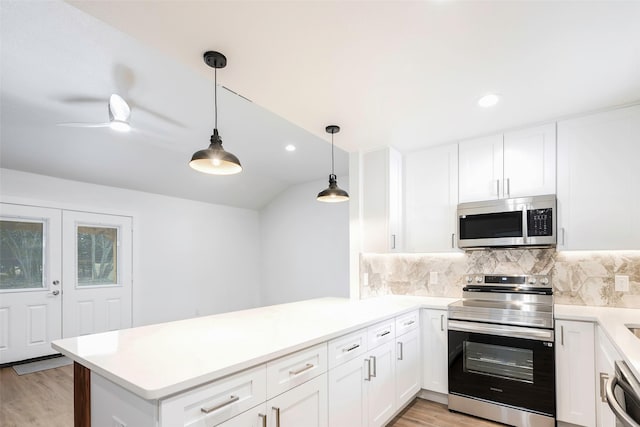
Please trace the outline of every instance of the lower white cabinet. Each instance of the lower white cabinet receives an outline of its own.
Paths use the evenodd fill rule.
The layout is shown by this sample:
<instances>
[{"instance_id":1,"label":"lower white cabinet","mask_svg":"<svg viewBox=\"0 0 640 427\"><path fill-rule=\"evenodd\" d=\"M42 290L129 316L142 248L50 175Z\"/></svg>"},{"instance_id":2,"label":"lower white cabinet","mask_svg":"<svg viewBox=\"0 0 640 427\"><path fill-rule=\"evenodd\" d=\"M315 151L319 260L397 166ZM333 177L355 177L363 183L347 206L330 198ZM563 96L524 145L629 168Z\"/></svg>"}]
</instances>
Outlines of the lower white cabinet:
<instances>
[{"instance_id":1,"label":"lower white cabinet","mask_svg":"<svg viewBox=\"0 0 640 427\"><path fill-rule=\"evenodd\" d=\"M616 419L614 414L609 407L606 398L605 389L608 382L614 377L615 371L615 361L622 358L606 335L599 326L596 329L596 382L597 402L596 409L597 427L616 427Z\"/></svg>"},{"instance_id":2,"label":"lower white cabinet","mask_svg":"<svg viewBox=\"0 0 640 427\"><path fill-rule=\"evenodd\" d=\"M420 330L416 328L404 334L396 339L396 402L398 408L409 402L421 389L421 365Z\"/></svg>"},{"instance_id":3,"label":"lower white cabinet","mask_svg":"<svg viewBox=\"0 0 640 427\"><path fill-rule=\"evenodd\" d=\"M261 404L221 424L217 425L217 427L265 427L267 422L267 411L266 402Z\"/></svg>"},{"instance_id":4,"label":"lower white cabinet","mask_svg":"<svg viewBox=\"0 0 640 427\"><path fill-rule=\"evenodd\" d=\"M594 336L594 323L588 322L557 320L555 324L556 341L556 379L557 421L590 427L596 426L596 413L595 368L594 355L595 351Z\"/></svg>"},{"instance_id":5,"label":"lower white cabinet","mask_svg":"<svg viewBox=\"0 0 640 427\"><path fill-rule=\"evenodd\" d=\"M368 395L369 421L368 426L373 427L384 426L396 411L395 398L395 343L392 341L377 347L367 353L371 366Z\"/></svg>"},{"instance_id":6,"label":"lower white cabinet","mask_svg":"<svg viewBox=\"0 0 640 427\"><path fill-rule=\"evenodd\" d=\"M448 394L448 366L447 311L435 309L422 309L421 323L422 329L422 346L423 370L422 387L427 390L444 394Z\"/></svg>"},{"instance_id":7,"label":"lower white cabinet","mask_svg":"<svg viewBox=\"0 0 640 427\"><path fill-rule=\"evenodd\" d=\"M268 416L267 417L267 426L272 427L328 427L327 382L327 373L323 374L271 399L267 401Z\"/></svg>"},{"instance_id":8,"label":"lower white cabinet","mask_svg":"<svg viewBox=\"0 0 640 427\"><path fill-rule=\"evenodd\" d=\"M369 370L370 362L367 358L361 357L342 364L330 370L328 374L329 414L329 426L368 427L368 398Z\"/></svg>"}]
</instances>

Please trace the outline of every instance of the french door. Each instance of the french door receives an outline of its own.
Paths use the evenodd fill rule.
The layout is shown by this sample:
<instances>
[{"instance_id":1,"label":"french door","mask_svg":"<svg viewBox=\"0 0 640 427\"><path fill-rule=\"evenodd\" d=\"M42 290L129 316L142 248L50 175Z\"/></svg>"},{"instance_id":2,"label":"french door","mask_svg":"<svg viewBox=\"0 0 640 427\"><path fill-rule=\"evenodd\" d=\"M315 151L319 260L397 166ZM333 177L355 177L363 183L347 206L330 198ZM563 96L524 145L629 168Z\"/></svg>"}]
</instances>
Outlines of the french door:
<instances>
[{"instance_id":1,"label":"french door","mask_svg":"<svg viewBox=\"0 0 640 427\"><path fill-rule=\"evenodd\" d=\"M0 203L0 364L56 353L50 346L51 340L130 327L132 322L131 237L131 217L101 214Z\"/></svg>"}]
</instances>

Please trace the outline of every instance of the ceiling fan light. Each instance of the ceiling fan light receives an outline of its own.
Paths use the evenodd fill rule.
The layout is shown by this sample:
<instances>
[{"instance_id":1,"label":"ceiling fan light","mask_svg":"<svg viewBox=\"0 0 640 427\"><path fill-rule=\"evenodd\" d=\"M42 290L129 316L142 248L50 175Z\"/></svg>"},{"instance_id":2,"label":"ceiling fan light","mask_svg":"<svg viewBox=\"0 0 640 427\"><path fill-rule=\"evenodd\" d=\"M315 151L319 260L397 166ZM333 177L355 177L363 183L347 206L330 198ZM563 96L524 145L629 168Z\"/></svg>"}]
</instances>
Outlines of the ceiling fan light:
<instances>
[{"instance_id":1,"label":"ceiling fan light","mask_svg":"<svg viewBox=\"0 0 640 427\"><path fill-rule=\"evenodd\" d=\"M317 200L323 202L334 203L341 202L349 200L349 196L346 191L338 187L337 183L337 179L336 175L330 173L329 180L329 187L319 193L318 192Z\"/></svg>"},{"instance_id":2,"label":"ceiling fan light","mask_svg":"<svg viewBox=\"0 0 640 427\"><path fill-rule=\"evenodd\" d=\"M112 94L110 97L108 106L111 120L122 121L126 122L131 114L131 110L129 106L125 100L120 96L116 94Z\"/></svg>"},{"instance_id":3,"label":"ceiling fan light","mask_svg":"<svg viewBox=\"0 0 640 427\"><path fill-rule=\"evenodd\" d=\"M113 120L109 122L109 127L113 130L120 132L128 132L132 129L129 123L125 121L115 120Z\"/></svg>"}]
</instances>

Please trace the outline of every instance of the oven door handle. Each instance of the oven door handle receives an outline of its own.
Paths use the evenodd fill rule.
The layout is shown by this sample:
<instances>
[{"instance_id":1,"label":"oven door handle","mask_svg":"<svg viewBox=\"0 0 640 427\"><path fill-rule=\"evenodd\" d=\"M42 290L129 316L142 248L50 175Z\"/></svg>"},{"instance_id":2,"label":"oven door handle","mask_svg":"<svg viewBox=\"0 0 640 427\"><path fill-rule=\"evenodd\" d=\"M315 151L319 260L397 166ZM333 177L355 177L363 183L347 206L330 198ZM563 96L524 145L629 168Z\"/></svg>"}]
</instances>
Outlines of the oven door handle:
<instances>
[{"instance_id":1,"label":"oven door handle","mask_svg":"<svg viewBox=\"0 0 640 427\"><path fill-rule=\"evenodd\" d=\"M468 332L509 337L530 339L542 341L554 341L554 334L553 330L538 329L513 326L490 324L451 320L448 320L448 329L452 331Z\"/></svg>"}]
</instances>

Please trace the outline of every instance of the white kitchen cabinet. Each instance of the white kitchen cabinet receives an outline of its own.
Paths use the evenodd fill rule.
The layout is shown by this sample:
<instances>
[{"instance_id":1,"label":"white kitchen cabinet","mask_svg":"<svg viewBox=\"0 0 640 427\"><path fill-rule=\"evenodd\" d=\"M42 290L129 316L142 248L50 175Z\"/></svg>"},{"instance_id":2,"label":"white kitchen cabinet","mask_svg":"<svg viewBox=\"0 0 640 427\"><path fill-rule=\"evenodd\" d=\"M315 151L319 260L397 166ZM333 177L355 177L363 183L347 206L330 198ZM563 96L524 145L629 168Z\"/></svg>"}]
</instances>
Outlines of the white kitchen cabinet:
<instances>
[{"instance_id":1,"label":"white kitchen cabinet","mask_svg":"<svg viewBox=\"0 0 640 427\"><path fill-rule=\"evenodd\" d=\"M558 249L567 250L640 250L640 169L637 164L640 157L640 106L633 106L558 122Z\"/></svg>"},{"instance_id":2,"label":"white kitchen cabinet","mask_svg":"<svg viewBox=\"0 0 640 427\"><path fill-rule=\"evenodd\" d=\"M409 402L421 389L421 361L420 332L418 328L414 328L408 332L396 338L396 402L398 408Z\"/></svg>"},{"instance_id":3,"label":"white kitchen cabinet","mask_svg":"<svg viewBox=\"0 0 640 427\"><path fill-rule=\"evenodd\" d=\"M516 131L459 142L459 203L467 202L549 194L556 193L556 125L552 123Z\"/></svg>"},{"instance_id":4,"label":"white kitchen cabinet","mask_svg":"<svg viewBox=\"0 0 640 427\"><path fill-rule=\"evenodd\" d=\"M447 318L447 310L423 309L421 311L422 354L423 359L422 370L423 374L422 379L422 388L439 393L448 394L448 359Z\"/></svg>"},{"instance_id":5,"label":"white kitchen cabinet","mask_svg":"<svg viewBox=\"0 0 640 427\"><path fill-rule=\"evenodd\" d=\"M402 157L400 153L388 147L380 150L362 153L361 158L361 172L362 180L361 184L362 222L362 252L399 252L402 245L401 227L402 209Z\"/></svg>"},{"instance_id":6,"label":"white kitchen cabinet","mask_svg":"<svg viewBox=\"0 0 640 427\"><path fill-rule=\"evenodd\" d=\"M555 325L556 343L556 386L557 420L562 422L591 427L596 425L595 356L594 323L588 322L557 320Z\"/></svg>"},{"instance_id":7,"label":"white kitchen cabinet","mask_svg":"<svg viewBox=\"0 0 640 427\"><path fill-rule=\"evenodd\" d=\"M458 250L455 243L456 222L456 210L458 202L458 144L450 144L411 153L405 155L403 168L404 180L404 250L408 252L449 252Z\"/></svg>"},{"instance_id":8,"label":"white kitchen cabinet","mask_svg":"<svg viewBox=\"0 0 640 427\"><path fill-rule=\"evenodd\" d=\"M327 371L327 343L324 343L305 349L267 363L267 400L305 382Z\"/></svg>"},{"instance_id":9,"label":"white kitchen cabinet","mask_svg":"<svg viewBox=\"0 0 640 427\"><path fill-rule=\"evenodd\" d=\"M261 404L227 421L217 425L217 427L263 427L267 419L267 411L266 402Z\"/></svg>"},{"instance_id":10,"label":"white kitchen cabinet","mask_svg":"<svg viewBox=\"0 0 640 427\"><path fill-rule=\"evenodd\" d=\"M607 382L613 378L615 373L615 361L623 359L600 327L596 327L596 352L595 356L596 372L596 382L597 404L596 409L597 427L616 427L616 419L614 414L609 407L606 398L606 393L605 389Z\"/></svg>"},{"instance_id":11,"label":"white kitchen cabinet","mask_svg":"<svg viewBox=\"0 0 640 427\"><path fill-rule=\"evenodd\" d=\"M370 380L368 386L368 427L377 427L384 426L396 411L395 396L395 343L392 341L374 348L367 353L368 357L371 362Z\"/></svg>"},{"instance_id":12,"label":"white kitchen cabinet","mask_svg":"<svg viewBox=\"0 0 640 427\"><path fill-rule=\"evenodd\" d=\"M329 426L368 427L368 399L369 367L370 361L362 357L354 359L340 365L329 371L328 376L329 402Z\"/></svg>"},{"instance_id":13,"label":"white kitchen cabinet","mask_svg":"<svg viewBox=\"0 0 640 427\"><path fill-rule=\"evenodd\" d=\"M270 427L328 427L327 382L327 374L325 373L267 401L267 411L268 409L267 424Z\"/></svg>"}]
</instances>

